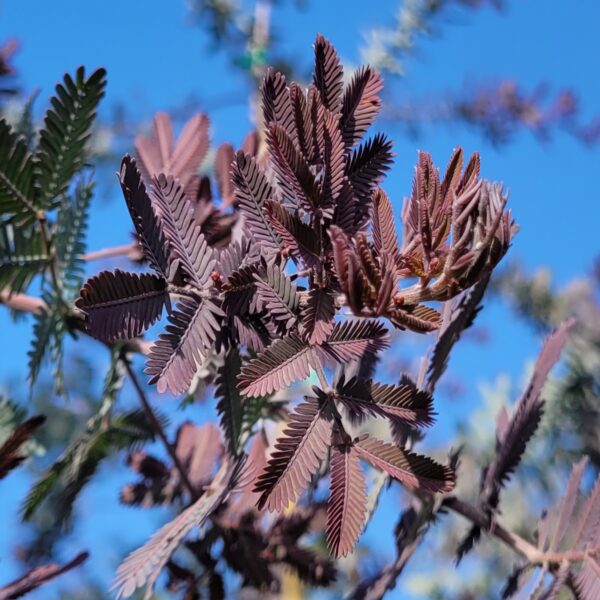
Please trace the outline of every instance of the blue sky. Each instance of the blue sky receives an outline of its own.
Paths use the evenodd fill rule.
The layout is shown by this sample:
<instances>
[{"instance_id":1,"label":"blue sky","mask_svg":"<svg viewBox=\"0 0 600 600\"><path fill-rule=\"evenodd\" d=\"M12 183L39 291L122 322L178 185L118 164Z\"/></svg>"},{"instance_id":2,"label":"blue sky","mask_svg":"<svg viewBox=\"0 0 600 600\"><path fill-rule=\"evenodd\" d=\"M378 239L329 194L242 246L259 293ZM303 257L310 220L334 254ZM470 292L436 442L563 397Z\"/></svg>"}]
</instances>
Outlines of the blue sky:
<instances>
[{"instance_id":1,"label":"blue sky","mask_svg":"<svg viewBox=\"0 0 600 600\"><path fill-rule=\"evenodd\" d=\"M41 111L61 75L83 63L89 69L104 65L108 71L108 90L100 114L106 120L121 103L139 122L148 122L156 111L178 106L191 97L200 98L199 110L210 107L213 140L239 143L249 128L247 99L250 89L246 77L232 68L224 52L210 53L205 33L190 22L183 0L81 2L74 0L5 0L0 6L0 40L15 36L22 44L15 61L24 92L41 89L37 105ZM477 133L462 126L425 128L419 140L409 139L389 122L379 124L395 140L396 166L384 186L399 207L403 196L409 193L417 148L429 151L442 169L454 147L461 144L467 152L481 151L483 176L504 182L511 192L510 206L522 228L509 255L523 262L529 270L550 267L560 285L586 272L599 249L598 227L600 211L599 147L587 148L560 131L544 146L526 132L518 135L510 145L495 149ZM574 3L533 0L508 2L503 12L487 8L469 14L458 9L439 24L437 36L420 41L403 80L390 81L388 98L409 98L461 87L467 81L490 83L510 76L530 89L540 82L551 82L553 91L572 86L580 95L582 113L587 119L600 112L600 86L596 85L600 64L597 39L600 3L590 0ZM300 58L307 69L312 59L311 45L317 31L331 39L346 62L357 65L364 32L375 26L391 26L398 0L381 0L367 4L358 0L310 1L302 12L287 1L273 10L273 24L283 55ZM114 476L114 468L80 503L81 518L88 523L77 530L65 553L87 546L97 550L85 569L105 585L122 551L144 541L165 515L141 515L116 506L116 493L126 474ZM493 335L484 352L475 344L465 343L455 355L451 368L468 383L460 405L466 412L480 402L476 386L503 371L518 381L524 362L534 356L540 343L526 328L512 320L509 312L497 302L488 303L481 322ZM90 249L125 243L130 228L116 182L108 181L103 192L109 201L98 200L91 214ZM10 339L12 345L0 344L0 377L24 381L30 322L15 324L0 310L0 339ZM0 531L9 531L28 476L20 472L4 482L0 499ZM443 447L462 410L450 409L450 400L440 397L437 410L449 418L434 427L431 439ZM392 536L385 524L397 496L390 496L369 535L390 549ZM17 575L9 553L12 535L0 537L0 582ZM239 94L239 103L219 107L219 98Z\"/></svg>"}]
</instances>

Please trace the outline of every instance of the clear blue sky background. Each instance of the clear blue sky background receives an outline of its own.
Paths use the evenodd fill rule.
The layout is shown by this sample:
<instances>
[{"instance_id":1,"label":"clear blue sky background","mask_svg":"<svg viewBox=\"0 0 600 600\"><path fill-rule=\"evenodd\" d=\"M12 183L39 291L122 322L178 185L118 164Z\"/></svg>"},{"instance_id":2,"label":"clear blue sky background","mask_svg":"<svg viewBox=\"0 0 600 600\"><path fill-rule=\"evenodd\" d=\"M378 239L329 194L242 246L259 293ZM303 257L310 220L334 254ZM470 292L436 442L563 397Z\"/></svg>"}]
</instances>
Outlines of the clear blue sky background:
<instances>
[{"instance_id":1,"label":"clear blue sky background","mask_svg":"<svg viewBox=\"0 0 600 600\"><path fill-rule=\"evenodd\" d=\"M81 2L73 0L10 0L0 4L0 40L16 36L23 45L15 60L23 90L41 89L37 108L42 109L61 75L83 63L87 68L107 67L109 84L100 115L107 120L116 106L124 105L139 122L148 122L156 111L178 106L191 96L202 99L198 109L210 111L213 140L239 143L249 127L247 103L249 89L246 77L232 69L224 52L210 53L204 31L190 23L183 0ZM598 234L600 195L599 148L586 148L562 132L544 146L528 134L520 134L508 147L494 148L477 133L461 126L428 128L417 141L409 139L387 122L381 124L395 141L396 165L385 186L399 208L403 196L409 193L417 147L431 152L437 164L444 167L453 147L460 144L469 152L480 150L484 177L504 181L511 191L511 207L522 228L510 254L531 269L550 267L560 285L585 272L599 249ZM408 78L392 83L394 98L417 97L429 91L460 88L465 81L491 82L510 76L530 88L546 80L557 90L571 85L579 92L584 117L600 113L600 54L597 40L600 4L594 0L576 2L508 1L501 13L489 8L473 13L452 11L452 18L439 23L439 36L418 41L418 52L408 63ZM85 573L105 586L124 552L142 543L165 517L164 513L142 513L117 506L118 487L130 477L113 469L102 471L102 481L83 494L79 507L81 524L63 549L65 557L83 547L94 550ZM481 400L476 386L504 371L517 381L525 361L535 355L539 343L524 326L514 322L506 309L493 301L485 309L481 321L493 334L486 348L467 343L454 355L452 370L467 383L458 407L442 395L436 405L443 418L431 433L431 445L447 446L452 427ZM274 9L273 23L285 56L298 57L307 68L312 60L311 44L318 30L333 41L345 61L358 65L362 34L373 27L390 25L399 1L313 0L303 12L286 3ZM129 225L116 183L108 183L105 193L109 201L98 200L91 215L90 249L125 243L128 239ZM0 496L0 583L19 574L9 552L16 535L14 528L16 510L24 494L28 477L23 471L2 482ZM25 381L30 322L15 324L0 310L0 377ZM399 511L396 494L390 494L367 536L383 557L392 547L390 522ZM38 598L57 597L60 583L32 596ZM218 98L238 94L240 103L220 107ZM164 406L175 406L177 401L161 400Z\"/></svg>"}]
</instances>

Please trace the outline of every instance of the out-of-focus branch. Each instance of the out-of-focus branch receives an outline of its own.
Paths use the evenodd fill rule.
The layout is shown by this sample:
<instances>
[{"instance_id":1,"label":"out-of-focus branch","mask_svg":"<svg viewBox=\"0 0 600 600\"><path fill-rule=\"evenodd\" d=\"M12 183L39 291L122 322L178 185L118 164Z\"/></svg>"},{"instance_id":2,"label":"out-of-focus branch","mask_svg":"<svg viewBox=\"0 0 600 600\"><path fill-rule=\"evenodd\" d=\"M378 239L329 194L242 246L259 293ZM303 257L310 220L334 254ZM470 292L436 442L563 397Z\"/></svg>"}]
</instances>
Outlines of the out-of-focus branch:
<instances>
[{"instance_id":1,"label":"out-of-focus branch","mask_svg":"<svg viewBox=\"0 0 600 600\"><path fill-rule=\"evenodd\" d=\"M415 136L425 126L440 123L463 123L478 129L493 143L499 145L509 142L520 131L529 131L543 142L549 140L555 131L563 130L582 143L589 145L600 142L600 117L586 123L581 120L576 93L568 89L552 94L547 84L541 83L531 91L524 90L515 80L505 79L494 85L482 85L474 84L458 92L447 91L442 94L431 94L425 99L384 108L382 117L402 126Z\"/></svg>"},{"instance_id":2,"label":"out-of-focus branch","mask_svg":"<svg viewBox=\"0 0 600 600\"><path fill-rule=\"evenodd\" d=\"M82 564L89 556L87 552L82 552L69 562L63 565L53 564L45 565L34 569L18 579L8 584L0 589L0 600L10 600L14 598L18 598L36 589L45 583L78 566Z\"/></svg>"},{"instance_id":3,"label":"out-of-focus branch","mask_svg":"<svg viewBox=\"0 0 600 600\"><path fill-rule=\"evenodd\" d=\"M40 298L18 293L11 294L8 290L0 290L0 303L8 307L8 308L22 312L28 312L34 314L38 314L47 308L46 303Z\"/></svg>"},{"instance_id":4,"label":"out-of-focus branch","mask_svg":"<svg viewBox=\"0 0 600 600\"><path fill-rule=\"evenodd\" d=\"M397 10L395 20L395 27L377 28L370 31L367 37L367 43L361 50L361 60L379 70L402 76L406 70L405 61L409 54L413 51L419 37L431 35L434 30L435 23L452 8L460 7L468 9L477 9L488 3L500 9L503 4L503 0L403 0Z\"/></svg>"},{"instance_id":5,"label":"out-of-focus branch","mask_svg":"<svg viewBox=\"0 0 600 600\"><path fill-rule=\"evenodd\" d=\"M88 262L93 261L122 256L132 257L137 257L138 251L138 244L134 242L131 243L102 249L86 253L82 259Z\"/></svg>"},{"instance_id":6,"label":"out-of-focus branch","mask_svg":"<svg viewBox=\"0 0 600 600\"><path fill-rule=\"evenodd\" d=\"M198 493L195 489L189 478L185 468L178 456L174 447L169 441L163 429L159 420L155 414L149 401L129 361L124 358L124 363L128 374L133 384L141 404L151 422L156 433L159 437L179 474L182 482L190 495L193 502L199 498Z\"/></svg>"},{"instance_id":7,"label":"out-of-focus branch","mask_svg":"<svg viewBox=\"0 0 600 600\"><path fill-rule=\"evenodd\" d=\"M600 546L582 550L570 550L563 552L544 552L520 536L504 527L495 521L490 522L488 516L479 508L454 496L445 497L440 505L419 496L418 501L422 504L419 510L412 508L404 513L396 531L398 547L398 553L394 561L375 576L359 584L348 598L352 600L379 600L386 592L395 587L397 578L400 576L408 562L422 542L425 535L429 529L430 524L434 522L440 508L449 510L467 519L470 523L479 527L489 535L501 541L514 551L524 557L529 565L543 567L549 572L557 572L562 565L583 561L587 558L600 555Z\"/></svg>"}]
</instances>

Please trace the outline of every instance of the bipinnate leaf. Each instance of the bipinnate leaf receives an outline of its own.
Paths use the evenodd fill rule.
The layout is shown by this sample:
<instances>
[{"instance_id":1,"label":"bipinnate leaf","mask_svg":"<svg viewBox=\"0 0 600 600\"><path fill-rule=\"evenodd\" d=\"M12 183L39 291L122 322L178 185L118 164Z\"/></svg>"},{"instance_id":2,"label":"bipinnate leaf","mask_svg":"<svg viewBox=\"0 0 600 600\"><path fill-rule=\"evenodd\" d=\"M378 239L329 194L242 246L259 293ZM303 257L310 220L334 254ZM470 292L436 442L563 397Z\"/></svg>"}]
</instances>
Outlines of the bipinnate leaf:
<instances>
[{"instance_id":1,"label":"bipinnate leaf","mask_svg":"<svg viewBox=\"0 0 600 600\"><path fill-rule=\"evenodd\" d=\"M145 545L130 554L119 567L112 588L116 593L117 600L132 596L138 588L146 586L144 600L149 600L152 596L154 583L173 553L190 530L197 526L202 526L206 520L228 497L231 491L235 486L239 477L243 460L225 461L214 478L208 490L193 504L172 521L163 526L159 531L155 533Z\"/></svg>"},{"instance_id":2,"label":"bipinnate leaf","mask_svg":"<svg viewBox=\"0 0 600 600\"><path fill-rule=\"evenodd\" d=\"M168 318L170 324L166 326L165 331L153 345L147 360L145 372L150 375L150 383L156 383L158 392L162 393L168 389L174 394L184 393L188 388L207 351L212 345L220 328L219 320L223 315L222 311L211 299L201 300L192 297L185 297L180 300Z\"/></svg>"},{"instance_id":3,"label":"bipinnate leaf","mask_svg":"<svg viewBox=\"0 0 600 600\"><path fill-rule=\"evenodd\" d=\"M43 273L50 263L50 258L45 249L39 228L32 226L16 226L11 223L0 224L0 289L16 293L26 290L33 278L38 274Z\"/></svg>"},{"instance_id":4,"label":"bipinnate leaf","mask_svg":"<svg viewBox=\"0 0 600 600\"><path fill-rule=\"evenodd\" d=\"M333 113L340 113L342 106L343 72L341 62L333 45L323 36L318 34L314 45L315 51L315 64L313 82L319 92L323 105Z\"/></svg>"},{"instance_id":5,"label":"bipinnate leaf","mask_svg":"<svg viewBox=\"0 0 600 600\"><path fill-rule=\"evenodd\" d=\"M289 90L286 84L285 76L271 68L268 68L264 78L261 91L262 93L262 104L264 124L267 130L274 123L281 127L294 142L297 136L293 110Z\"/></svg>"},{"instance_id":6,"label":"bipinnate leaf","mask_svg":"<svg viewBox=\"0 0 600 600\"><path fill-rule=\"evenodd\" d=\"M319 345L323 343L331 333L334 327L335 305L335 298L331 290L327 288L316 287L310 290L308 296L307 302L302 314L302 323L304 335L310 345Z\"/></svg>"},{"instance_id":7,"label":"bipinnate leaf","mask_svg":"<svg viewBox=\"0 0 600 600\"><path fill-rule=\"evenodd\" d=\"M427 333L435 330L439 328L441 321L441 317L438 311L430 307L423 304L406 304L397 307L389 308L386 315L395 327L402 330L407 329L419 333Z\"/></svg>"},{"instance_id":8,"label":"bipinnate leaf","mask_svg":"<svg viewBox=\"0 0 600 600\"><path fill-rule=\"evenodd\" d=\"M46 499L51 495L50 507L55 525L62 525L69 519L79 494L91 479L104 460L119 450L126 449L154 439L155 431L144 411L133 411L122 414L113 412L114 403L125 379L125 368L119 345L114 345L111 350L111 362L105 378L98 410L87 422L84 429L76 435L64 451L41 475L29 492L22 508L23 520L29 520ZM159 416L161 424L165 421Z\"/></svg>"},{"instance_id":9,"label":"bipinnate leaf","mask_svg":"<svg viewBox=\"0 0 600 600\"><path fill-rule=\"evenodd\" d=\"M270 344L267 348L256 357L243 365L238 379L240 392L245 396L263 396L280 390L290 385L293 381L306 379L310 373L310 368L316 359L313 355L311 347L296 334L292 333L285 338L276 340Z\"/></svg>"},{"instance_id":10,"label":"bipinnate leaf","mask_svg":"<svg viewBox=\"0 0 600 600\"><path fill-rule=\"evenodd\" d=\"M426 377L426 389L432 394L436 385L446 369L449 356L452 349L461 336L463 332L471 326L475 318L481 309L481 302L489 281L489 277L484 277L456 301L446 303L443 309L442 320L437 338L431 356Z\"/></svg>"},{"instance_id":11,"label":"bipinnate leaf","mask_svg":"<svg viewBox=\"0 0 600 600\"><path fill-rule=\"evenodd\" d=\"M165 113L160 112L155 115L151 134L147 137L142 135L136 137L135 142L136 152L141 170L147 182L162 174L169 175L178 180L186 195L191 198L193 192L193 187L197 185L197 172L208 151L209 145L208 127L209 123L207 117L202 114L196 114L187 121L176 143L175 144L170 117Z\"/></svg>"},{"instance_id":12,"label":"bipinnate leaf","mask_svg":"<svg viewBox=\"0 0 600 600\"><path fill-rule=\"evenodd\" d=\"M64 303L59 293L48 287L42 293L42 298L46 305L39 312L34 315L33 335L28 356L29 379L31 386L35 384L41 368L49 352L55 371L55 383L58 391L60 392L62 365L62 343L66 330L66 326L64 318Z\"/></svg>"},{"instance_id":13,"label":"bipinnate leaf","mask_svg":"<svg viewBox=\"0 0 600 600\"><path fill-rule=\"evenodd\" d=\"M56 96L51 99L52 107L47 111L41 131L36 161L37 176L36 181L37 194L36 203L40 208L49 208L55 199L65 192L72 178L84 165L87 159L85 147L89 139L98 104L103 95L106 82L106 70L101 68L95 71L86 79L84 67L79 67L74 78L67 74L64 76L63 83L56 86Z\"/></svg>"},{"instance_id":14,"label":"bipinnate leaf","mask_svg":"<svg viewBox=\"0 0 600 600\"><path fill-rule=\"evenodd\" d=\"M21 597L38 588L44 584L80 565L87 560L89 554L83 551L70 561L62 565L54 563L37 567L27 573L16 580L0 588L0 600L12 600Z\"/></svg>"},{"instance_id":15,"label":"bipinnate leaf","mask_svg":"<svg viewBox=\"0 0 600 600\"><path fill-rule=\"evenodd\" d=\"M333 209L337 203L345 181L345 168L346 164L345 153L345 149L341 132L339 126L337 116L326 111L324 122L323 147L323 159L324 167L322 183L322 188L321 209L324 215L329 217L333 216Z\"/></svg>"},{"instance_id":16,"label":"bipinnate leaf","mask_svg":"<svg viewBox=\"0 0 600 600\"><path fill-rule=\"evenodd\" d=\"M223 206L230 206L233 202L233 187L230 169L235 156L234 147L228 143L222 143L217 149L214 168L220 197Z\"/></svg>"},{"instance_id":17,"label":"bipinnate leaf","mask_svg":"<svg viewBox=\"0 0 600 600\"><path fill-rule=\"evenodd\" d=\"M353 421L360 423L366 418L372 416L379 416L394 421L419 427L431 425L434 420L433 401L430 394L420 389L411 381L404 377L400 384L395 385L374 383L370 381L364 381L355 377L346 382L342 376L336 387L336 397L347 410Z\"/></svg>"},{"instance_id":18,"label":"bipinnate leaf","mask_svg":"<svg viewBox=\"0 0 600 600\"><path fill-rule=\"evenodd\" d=\"M295 215L292 214L279 203L274 201L266 202L267 216L273 228L282 240L282 244L284 248L292 257L297 262L308 268L316 268L320 266L321 262L319 243L314 230L309 224L305 223Z\"/></svg>"},{"instance_id":19,"label":"bipinnate leaf","mask_svg":"<svg viewBox=\"0 0 600 600\"><path fill-rule=\"evenodd\" d=\"M237 379L241 369L241 359L237 348L231 347L225 354L222 365L218 369L215 385L215 395L217 399L216 409L220 416L220 424L226 440L229 452L234 456L238 454L243 415L242 400L237 384Z\"/></svg>"},{"instance_id":20,"label":"bipinnate leaf","mask_svg":"<svg viewBox=\"0 0 600 600\"><path fill-rule=\"evenodd\" d=\"M307 161L312 164L315 158L315 141L313 133L313 124L306 93L302 87L296 83L291 83L289 89L290 98L296 127L297 139L297 145L300 151ZM313 88L313 94L317 91Z\"/></svg>"},{"instance_id":21,"label":"bipinnate leaf","mask_svg":"<svg viewBox=\"0 0 600 600\"><path fill-rule=\"evenodd\" d=\"M275 171L277 184L283 201L294 207L300 207L313 212L319 203L320 193L315 177L311 171L309 165L290 137L282 126L276 123L271 123L267 133L267 141L269 145L271 162Z\"/></svg>"},{"instance_id":22,"label":"bipinnate leaf","mask_svg":"<svg viewBox=\"0 0 600 600\"><path fill-rule=\"evenodd\" d=\"M265 250L272 253L278 252L280 248L280 239L266 216L265 205L266 201L274 197L273 189L265 175L259 168L254 158L239 151L232 165L232 174L235 191L235 196L249 231L256 242L262 245Z\"/></svg>"},{"instance_id":23,"label":"bipinnate leaf","mask_svg":"<svg viewBox=\"0 0 600 600\"><path fill-rule=\"evenodd\" d=\"M381 188L377 188L373 196L373 242L375 249L380 256L385 255L392 259L393 263L398 264L399 260L399 255L398 240L394 222L394 216L391 203L387 195Z\"/></svg>"},{"instance_id":24,"label":"bipinnate leaf","mask_svg":"<svg viewBox=\"0 0 600 600\"><path fill-rule=\"evenodd\" d=\"M0 212L3 221L12 220L19 226L24 226L33 222L36 218L37 205L33 199L34 183L34 160L24 140L14 132L5 119L0 119Z\"/></svg>"},{"instance_id":25,"label":"bipinnate leaf","mask_svg":"<svg viewBox=\"0 0 600 600\"><path fill-rule=\"evenodd\" d=\"M346 174L349 178L353 188L361 202L369 204L373 191L375 190L393 161L392 142L382 134L377 134L353 150L346 164Z\"/></svg>"},{"instance_id":26,"label":"bipinnate leaf","mask_svg":"<svg viewBox=\"0 0 600 600\"><path fill-rule=\"evenodd\" d=\"M331 553L337 558L348 555L354 548L365 523L367 498L366 491L366 486L359 461L359 455L352 445L332 446L331 454L330 491L327 510L327 543Z\"/></svg>"},{"instance_id":27,"label":"bipinnate leaf","mask_svg":"<svg viewBox=\"0 0 600 600\"><path fill-rule=\"evenodd\" d=\"M171 280L173 274L172 267L177 265L169 260L169 252L168 243L165 238L160 221L152 204L134 159L127 155L122 159L119 178L126 203L140 243L141 243L144 254L150 265L156 272L168 280Z\"/></svg>"},{"instance_id":28,"label":"bipinnate leaf","mask_svg":"<svg viewBox=\"0 0 600 600\"><path fill-rule=\"evenodd\" d=\"M170 311L170 303L165 280L155 275L129 273L118 270L112 271L104 271L92 277L85 283L75 304L85 315L86 327L93 337L109 342L119 339L131 339L139 336L161 317L164 306Z\"/></svg>"},{"instance_id":29,"label":"bipinnate leaf","mask_svg":"<svg viewBox=\"0 0 600 600\"><path fill-rule=\"evenodd\" d=\"M337 323L327 341L321 346L326 356L341 364L353 360L359 360L364 354L375 354L389 346L389 337L386 330L380 322L372 320L361 320L357 319Z\"/></svg>"},{"instance_id":30,"label":"bipinnate leaf","mask_svg":"<svg viewBox=\"0 0 600 600\"><path fill-rule=\"evenodd\" d=\"M548 540L540 540L539 545L543 547L548 541L548 550L558 550L565 537L567 531L573 527L574 521L574 516L579 516L579 524L583 522L582 516L585 518L586 506L580 515L575 515L576 504L579 499L579 491L583 476L589 460L584 456L572 469L567 485L565 493L558 507L556 521L556 525L553 536ZM579 542L577 533L575 536L575 543ZM579 528L581 532L585 529L585 526ZM600 505L597 509L600 517ZM593 503L588 505L589 508L593 507ZM593 498L593 492L590 497Z\"/></svg>"},{"instance_id":31,"label":"bipinnate leaf","mask_svg":"<svg viewBox=\"0 0 600 600\"><path fill-rule=\"evenodd\" d=\"M377 94L383 89L383 81L380 75L368 65L357 70L344 92L342 103L341 125L344 141L347 147L351 147L360 141L374 121L381 106L381 100Z\"/></svg>"},{"instance_id":32,"label":"bipinnate leaf","mask_svg":"<svg viewBox=\"0 0 600 600\"><path fill-rule=\"evenodd\" d=\"M157 211L162 233L168 243L168 253L169 269L171 273L175 273L178 268L182 270L184 281L199 290L209 286L210 276L215 262L213 258L213 250L209 247L194 218L194 211L181 186L173 177L161 174L153 179L153 186L150 192L150 201Z\"/></svg>"},{"instance_id":33,"label":"bipinnate leaf","mask_svg":"<svg viewBox=\"0 0 600 600\"><path fill-rule=\"evenodd\" d=\"M54 246L56 263L55 267L62 287L62 295L69 299L74 296L82 285L85 268L83 257L86 246L85 242L90 205L95 184L81 179L76 184L72 196L63 199L58 213Z\"/></svg>"},{"instance_id":34,"label":"bipinnate leaf","mask_svg":"<svg viewBox=\"0 0 600 600\"><path fill-rule=\"evenodd\" d=\"M202 487L210 482L215 464L223 452L223 446L221 442L221 435L218 425L209 422L199 426L187 421L178 429L175 446L175 452L183 467L187 472L190 483L196 491L200 491Z\"/></svg>"},{"instance_id":35,"label":"bipinnate leaf","mask_svg":"<svg viewBox=\"0 0 600 600\"><path fill-rule=\"evenodd\" d=\"M305 397L305 401L298 406L292 415L283 434L276 442L273 451L266 467L255 483L254 491L261 494L257 504L259 509L267 507L269 511L283 511L291 501L295 501L308 484L312 476L318 469L327 452L330 441L333 419L327 399L309 397Z\"/></svg>"},{"instance_id":36,"label":"bipinnate leaf","mask_svg":"<svg viewBox=\"0 0 600 600\"><path fill-rule=\"evenodd\" d=\"M299 298L296 287L278 264L270 263L266 267L264 278L254 272L254 278L256 282L257 299L261 309L266 310L267 317L275 323L283 333L289 330L295 325L299 308Z\"/></svg>"},{"instance_id":37,"label":"bipinnate leaf","mask_svg":"<svg viewBox=\"0 0 600 600\"><path fill-rule=\"evenodd\" d=\"M527 388L519 400L511 418L503 427L497 430L496 451L495 459L490 466L486 469L485 478L482 485L481 496L483 503L493 509L498 505L500 489L505 485L520 462L528 443L534 434L540 422L543 410L543 401L540 397L542 389L551 370L558 361L562 350L567 340L568 333L574 324L574 320L568 320L549 336L540 353Z\"/></svg>"},{"instance_id":38,"label":"bipinnate leaf","mask_svg":"<svg viewBox=\"0 0 600 600\"><path fill-rule=\"evenodd\" d=\"M455 482L455 475L453 470L449 467L438 463L427 457L404 450L395 445L383 442L375 438L366 436L355 441L355 447L360 457L381 469L402 483L408 486L433 492L448 492L453 489Z\"/></svg>"}]
</instances>

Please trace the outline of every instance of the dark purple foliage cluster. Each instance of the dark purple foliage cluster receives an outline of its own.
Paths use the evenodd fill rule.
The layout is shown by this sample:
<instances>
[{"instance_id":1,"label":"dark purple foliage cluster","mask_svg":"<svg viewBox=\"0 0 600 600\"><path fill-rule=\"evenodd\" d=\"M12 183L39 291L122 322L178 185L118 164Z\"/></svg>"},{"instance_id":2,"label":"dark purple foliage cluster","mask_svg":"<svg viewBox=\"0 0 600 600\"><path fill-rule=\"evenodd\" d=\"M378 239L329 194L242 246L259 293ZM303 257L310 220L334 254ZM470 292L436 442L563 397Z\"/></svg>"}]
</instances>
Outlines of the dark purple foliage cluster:
<instances>
[{"instance_id":1,"label":"dark purple foliage cluster","mask_svg":"<svg viewBox=\"0 0 600 600\"><path fill-rule=\"evenodd\" d=\"M404 448L369 437L353 439L344 427L344 413L354 422L375 416L419 428L432 422L431 397L407 379L397 386L340 377L330 386L324 376L327 367L374 359L388 344L387 332L378 318L386 319L396 328L428 333L440 327L440 313L422 302L448 300L488 275L508 249L514 228L500 187L479 179L479 158L475 154L464 168L461 149L454 152L442 181L428 154L420 153L412 193L404 208L402 245L398 243L391 203L379 185L392 161L391 143L381 134L364 139L380 108L381 77L369 67L359 69L345 87L340 59L328 40L316 38L314 82L305 90L270 69L261 88L267 152L257 156L238 151L231 163L231 191L241 222L233 231L231 243L218 250L206 237L207 226L197 220L199 177L195 174L207 150L206 120L199 116L189 121L175 145L168 121L157 117L154 141L138 142L139 163L126 155L118 178L145 257L154 274L103 272L87 281L77 302L93 335L108 342L139 336L167 310L169 323L149 352L146 371L159 391L186 392L199 366L210 351L240 352L239 373L227 372L227 378L237 377L237 392L244 398L269 396L316 371L321 385L297 407L255 485L259 508L281 511L305 489L331 450L331 490L327 527L329 548L337 556L351 552L366 521L366 493L359 458L373 464L407 485L431 491L450 491L455 480L452 470ZM357 319L343 319L340 310L348 306ZM235 418L223 406L223 423ZM229 439L229 448L237 449L239 439ZM224 426L228 435L236 434L232 426Z\"/></svg>"},{"instance_id":2,"label":"dark purple foliage cluster","mask_svg":"<svg viewBox=\"0 0 600 600\"><path fill-rule=\"evenodd\" d=\"M132 596L143 585L148 599L161 571L168 572L168 591L196 599L201 588L213 598L225 597L224 568L239 574L243 586L259 593L280 590L282 569L290 569L309 585L330 587L337 578L335 559L351 554L374 508L362 462L382 472L382 484L397 479L416 498L396 527L396 561L357 586L351 598L379 598L391 587L435 518L448 509L465 516L473 526L458 551L461 558L485 531L499 538L528 559L508 581L505 598L525 587L537 567L554 578L542 597L553 599L564 584L587 600L598 595L598 484L583 504L577 500L585 463L575 466L564 501L540 521L537 547L500 527L501 491L519 464L543 414L542 388L565 344L572 322L565 323L546 341L529 384L511 417L504 409L498 419L495 459L483 470L477 504L468 505L454 495L459 452L445 465L413 450L435 418L433 394L456 342L477 316L490 276L509 248L516 229L501 185L481 179L479 155L465 159L461 148L455 149L442 176L427 153L419 152L411 195L403 202L401 232L397 231L392 203L380 185L395 156L386 135L369 133L381 106L382 77L370 67L359 68L345 84L341 62L333 46L321 35L316 38L313 81L306 89L269 69L261 88L261 124L237 153L228 143L217 148L214 164L220 204L214 202L210 178L200 173L209 151L208 120L203 114L192 117L176 140L169 117L158 114L150 135L136 138L136 157L124 156L118 175L146 272L103 271L85 281L74 304L61 288L49 327L52 297L40 312L37 333L60 341L66 329L84 331L112 348L101 410L31 491L24 512L28 519L62 476L67 479L68 508L111 448L130 449L128 464L136 479L121 490L121 502L134 507L178 506L178 515L120 565L114 587L119 598ZM69 255L73 282L80 273L80 246L71 241L71 228L81 227L86 206L63 225L66 250L56 253L47 239L47 215L84 163L78 151L55 177L57 157L50 129L41 136L41 155L35 159L6 123L0 122L11 177L22 187L0 185L0 197L13 249L14 224L39 226L45 251L41 268L51 271L58 288L56 256ZM171 442L135 376L128 356L132 350L146 353L146 373L159 392L194 393L202 369L214 392L221 425L183 423ZM423 334L435 332L435 340L415 379L403 374L394 384L376 380L377 362L391 342L388 327ZM66 108L50 114L49 123L84 107L78 146L81 153L104 83L102 71L86 82L82 72L66 88L95 84L83 106L64 93ZM0 447L0 478L22 460L21 448L43 421L37 416L17 427ZM82 554L69 564L36 571L0 590L0 598L15 597L85 560ZM132 380L145 411L116 415L110 411L126 371ZM374 418L389 426L388 440L355 431ZM134 343L166 313L166 324L150 347ZM139 442L160 437L171 462L140 449ZM313 375L298 404L280 396L281 392ZM26 284L11 258L4 277L19 292ZM264 422L286 420L275 442L269 444ZM305 542L324 532L329 555ZM34 204L22 203L39 175ZM329 483L329 500L321 501L321 479ZM567 536L567 524L577 516L577 532ZM187 535L198 525L204 532L195 540ZM187 563L175 551L187 548Z\"/></svg>"}]
</instances>

